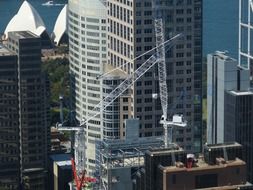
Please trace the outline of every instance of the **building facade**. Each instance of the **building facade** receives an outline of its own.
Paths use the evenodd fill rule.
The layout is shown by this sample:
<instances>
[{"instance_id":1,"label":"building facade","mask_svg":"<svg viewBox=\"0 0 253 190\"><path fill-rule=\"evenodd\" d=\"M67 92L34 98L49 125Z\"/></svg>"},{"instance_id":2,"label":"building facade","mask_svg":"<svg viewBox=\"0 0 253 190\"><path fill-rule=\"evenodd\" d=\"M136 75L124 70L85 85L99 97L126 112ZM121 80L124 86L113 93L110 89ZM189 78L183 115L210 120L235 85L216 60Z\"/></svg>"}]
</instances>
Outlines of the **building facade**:
<instances>
[{"instance_id":1,"label":"building facade","mask_svg":"<svg viewBox=\"0 0 253 190\"><path fill-rule=\"evenodd\" d=\"M130 101L131 103L131 97L127 89L123 94L110 104L103 112L103 140L117 139L121 139L125 137L124 132L125 132L123 124L125 119L126 119L130 118L131 114L131 107L129 103ZM119 69L115 69L115 68L108 64L104 65L104 73L109 73L102 79L103 83L103 98L107 97L121 82L127 78L127 74L123 71Z\"/></svg>"},{"instance_id":2,"label":"building facade","mask_svg":"<svg viewBox=\"0 0 253 190\"><path fill-rule=\"evenodd\" d=\"M253 92L249 91L228 91L225 95L225 113L224 118L225 122L224 125L226 133L224 138L225 142L230 142L234 141L238 142L243 145L244 151L244 159L247 165L247 177L249 182L253 183L253 148L253 128L252 130L253 122Z\"/></svg>"},{"instance_id":3,"label":"building facade","mask_svg":"<svg viewBox=\"0 0 253 190\"><path fill-rule=\"evenodd\" d=\"M18 116L16 121L19 126L19 146L20 152L19 156L20 166L20 183L24 189L40 189L42 190L46 188L46 173L48 154L50 149L49 110L49 104L48 106L49 96L48 81L41 70L41 38L32 33L27 31L22 31L18 32L12 32L8 33L7 48L17 56L17 69L18 79L17 83L18 89L18 104L15 105L18 110Z\"/></svg>"},{"instance_id":4,"label":"building facade","mask_svg":"<svg viewBox=\"0 0 253 190\"><path fill-rule=\"evenodd\" d=\"M192 154L188 154L183 150L177 150L155 149L147 151L145 155L145 167L138 171L133 184L135 190L153 190L157 189L162 190L179 190L186 189L184 190L199 189L222 189L226 190L237 189L252 189L253 187L250 183L247 182L246 167L246 163L241 159L242 153L242 146L237 143L231 143L227 144L218 144L204 147L204 157L203 155L198 158Z\"/></svg>"},{"instance_id":5,"label":"building facade","mask_svg":"<svg viewBox=\"0 0 253 190\"><path fill-rule=\"evenodd\" d=\"M94 107L102 100L102 82L96 78L96 77L102 73L103 69L103 64L105 64L107 60L107 38L106 9L102 1L96 0L75 1L73 0L69 0L68 30L69 36L69 57L70 65L71 85L72 109L76 111L76 116L80 123L83 119L87 119L93 115L98 113L97 111L93 111ZM98 116L90 120L85 128L86 156L86 168L91 175L95 169L95 139L102 139L102 116L100 113Z\"/></svg>"},{"instance_id":6,"label":"building facade","mask_svg":"<svg viewBox=\"0 0 253 190\"><path fill-rule=\"evenodd\" d=\"M249 71L239 67L237 67L238 62L234 59L228 56L222 52L216 52L216 53L208 55L207 66L207 143L209 144L224 143L224 135L226 132L224 129L225 102L225 92L228 90L247 90L249 87Z\"/></svg>"},{"instance_id":7,"label":"building facade","mask_svg":"<svg viewBox=\"0 0 253 190\"><path fill-rule=\"evenodd\" d=\"M169 110L169 117L176 113L183 113L188 122L190 127L187 131L190 135L191 145L184 147L189 151L200 151L201 143L202 113L202 102L201 98L202 80L202 67L201 63L202 57L202 1L173 1L163 2L159 8L164 20L164 27L166 39L168 39L179 33L184 33L185 39L180 41L166 54L167 78L169 108L175 108ZM129 0L121 1L107 0L108 22L108 63L116 67L123 65L123 70L128 73L131 73L150 57L151 53L145 55L137 60L133 61L134 58L151 49L155 46L155 37L154 20L152 0L135 0L137 1ZM159 123L162 114L160 100L156 100L152 99L152 95L158 93L159 85L158 87L157 66L146 72L144 76L136 82L132 89L131 112L132 117L136 117L140 119L140 136L159 136L163 134L163 128ZM186 95L183 101L179 100L180 95L185 92ZM184 146L186 138L180 139L180 144Z\"/></svg>"},{"instance_id":8,"label":"building facade","mask_svg":"<svg viewBox=\"0 0 253 190\"><path fill-rule=\"evenodd\" d=\"M251 35L252 25L253 5L253 1L251 0L239 0L239 52L238 56L239 60L238 59L239 63L240 66L251 70L251 75L252 77L252 72L253 54L253 47L251 42L252 34Z\"/></svg>"},{"instance_id":9,"label":"building facade","mask_svg":"<svg viewBox=\"0 0 253 190\"><path fill-rule=\"evenodd\" d=\"M12 52L6 48L0 45L0 130L0 168L0 189L18 189L20 182L20 172L19 170L20 166L19 157L20 153L19 144L19 134L18 111L18 79L17 60L17 56Z\"/></svg>"}]
</instances>

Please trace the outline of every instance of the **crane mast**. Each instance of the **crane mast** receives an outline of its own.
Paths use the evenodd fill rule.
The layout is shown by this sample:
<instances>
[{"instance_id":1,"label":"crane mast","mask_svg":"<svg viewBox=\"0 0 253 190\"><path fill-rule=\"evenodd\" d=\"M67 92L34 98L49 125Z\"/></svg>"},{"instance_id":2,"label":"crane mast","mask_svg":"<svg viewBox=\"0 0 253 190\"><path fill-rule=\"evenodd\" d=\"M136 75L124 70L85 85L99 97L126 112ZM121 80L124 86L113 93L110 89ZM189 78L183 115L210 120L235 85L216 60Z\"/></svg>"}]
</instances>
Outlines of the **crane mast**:
<instances>
[{"instance_id":1,"label":"crane mast","mask_svg":"<svg viewBox=\"0 0 253 190\"><path fill-rule=\"evenodd\" d=\"M167 80L165 53L165 47L162 45L164 41L164 27L163 22L162 13L160 9L160 1L158 0L153 0L153 4L154 22L155 32L156 42L156 46L160 48L156 49L158 57L159 57L158 68L159 89L160 98L162 110L163 114L160 122L163 126L164 130L164 145L166 149L168 145L168 135L169 135L169 143L173 142L172 141L172 127L171 127L167 124L167 120L168 114L167 115L168 107L168 96L167 83L166 78ZM168 134L168 130L169 130L169 134Z\"/></svg>"},{"instance_id":2,"label":"crane mast","mask_svg":"<svg viewBox=\"0 0 253 190\"><path fill-rule=\"evenodd\" d=\"M157 46L153 50L157 49L157 51L137 69L131 74L118 86L109 94L93 108L92 112L89 113L87 119L83 118L83 121L81 121L79 126L76 127L66 126L65 127L62 120L60 124L58 122L57 126L58 130L65 131L75 131L75 136L74 153L75 155L73 160L72 158L72 166L76 184L78 189L81 189L82 183L87 182L85 175L85 141L84 137L85 132L85 128L90 120L91 120L97 116L103 111L115 100L130 87L134 84L134 82L144 75L146 71L147 71L158 62L159 80L161 95L161 101L163 109L163 114L167 120L167 92L166 77L165 54L166 50L170 49L174 44L177 39L182 36L182 34L178 34L166 41L164 41L162 23L162 19L156 22L158 27L157 33L160 34L159 38L159 42L157 42ZM96 180L88 178L93 182ZM61 114L61 118L63 117Z\"/></svg>"},{"instance_id":3,"label":"crane mast","mask_svg":"<svg viewBox=\"0 0 253 190\"><path fill-rule=\"evenodd\" d=\"M166 72L165 52L165 48L164 45L160 45L164 43L164 33L163 22L162 18L158 18L154 20L155 25L156 45L158 47L157 50L157 54L159 58L158 67L158 73L159 85L160 97L161 105L163 113L163 117L164 121L167 121L168 99L168 95L166 77L167 73ZM164 143L166 149L168 145L168 124L167 126L164 122L163 124L164 130ZM172 136L172 132L170 128L169 136L170 142L171 143Z\"/></svg>"},{"instance_id":4,"label":"crane mast","mask_svg":"<svg viewBox=\"0 0 253 190\"><path fill-rule=\"evenodd\" d=\"M186 122L185 122L179 118L174 121L174 115L171 122L170 120L169 122L168 115L168 100L167 79L167 73L165 55L165 46L163 45L165 40L164 28L163 21L163 15L161 7L162 3L161 0L153 0L153 4L154 22L155 31L156 43L156 47L158 47L156 50L157 57L158 61L158 71L159 87L159 91L162 110L163 114L161 118L160 124L162 124L164 129L164 145L166 149L168 147L168 143L170 144L172 143L172 139L173 127L175 126L180 127L184 127L186 126Z\"/></svg>"}]
</instances>

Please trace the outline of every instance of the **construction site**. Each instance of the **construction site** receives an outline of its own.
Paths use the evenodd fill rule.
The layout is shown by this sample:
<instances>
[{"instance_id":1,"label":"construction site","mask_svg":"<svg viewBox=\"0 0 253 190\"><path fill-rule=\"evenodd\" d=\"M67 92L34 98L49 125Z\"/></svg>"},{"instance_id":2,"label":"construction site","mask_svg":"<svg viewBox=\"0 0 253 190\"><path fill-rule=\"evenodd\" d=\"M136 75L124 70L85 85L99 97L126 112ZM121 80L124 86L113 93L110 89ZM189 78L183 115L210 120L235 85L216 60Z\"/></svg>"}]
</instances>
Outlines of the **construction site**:
<instances>
[{"instance_id":1,"label":"construction site","mask_svg":"<svg viewBox=\"0 0 253 190\"><path fill-rule=\"evenodd\" d=\"M160 18L155 20L156 40L156 47L135 58L134 60L147 54L154 51L153 55L131 74L113 90L97 105L93 108L94 114L90 114L89 118L85 119L81 122L79 127L69 127L63 125L64 121L57 125L58 130L65 131L75 131L74 157L72 160L72 164L76 188L79 190L88 182L93 182L93 186L96 186L96 183L100 183L100 188L111 189L112 183L114 183L115 189L123 189L124 185L128 189L128 185L131 181L131 177L138 168L144 164L144 152L150 148L166 148L172 144L172 131L173 127L179 127L184 128L188 125L184 120L182 115L174 115L171 121L168 120L168 99L166 79L166 74L165 55L166 51L173 47L176 40L183 36L179 34L166 41L164 39L163 24L163 20ZM128 89L155 64L158 64L158 73L161 104L163 112L163 114L160 122L164 128L164 137L157 139L153 137L145 138L139 138L138 125L139 127L138 120L132 120L133 122L126 120L126 125L125 140L120 140L103 141L96 147L100 147L96 156L99 157L97 167L99 170L100 179L86 177L85 166L84 162L86 149L84 137L84 130L88 122L100 114ZM124 64L118 68L112 69L111 71L97 77L97 79L101 79L106 75L116 70L123 68ZM128 180L125 184L118 179L117 173L120 174L120 178ZM128 177L124 177L124 175L129 175ZM126 66L129 63L125 63Z\"/></svg>"}]
</instances>

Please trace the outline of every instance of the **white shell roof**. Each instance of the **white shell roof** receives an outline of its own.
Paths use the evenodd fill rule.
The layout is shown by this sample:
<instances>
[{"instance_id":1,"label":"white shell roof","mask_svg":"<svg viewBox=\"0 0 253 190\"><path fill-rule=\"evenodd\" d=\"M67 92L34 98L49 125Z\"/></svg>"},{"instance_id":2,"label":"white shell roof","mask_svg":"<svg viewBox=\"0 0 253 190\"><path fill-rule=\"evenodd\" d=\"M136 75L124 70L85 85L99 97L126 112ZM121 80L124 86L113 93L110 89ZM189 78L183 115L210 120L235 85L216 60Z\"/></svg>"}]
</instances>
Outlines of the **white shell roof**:
<instances>
[{"instance_id":1,"label":"white shell roof","mask_svg":"<svg viewBox=\"0 0 253 190\"><path fill-rule=\"evenodd\" d=\"M65 32L67 32L67 5L65 5L58 16L54 27L53 33L54 39L54 43L57 45L59 45L61 39Z\"/></svg>"},{"instance_id":2,"label":"white shell roof","mask_svg":"<svg viewBox=\"0 0 253 190\"><path fill-rule=\"evenodd\" d=\"M17 31L23 31L27 30L39 36L43 33L46 29L45 25L42 19L38 13L33 7L31 4L26 1L24 1L21 6L17 14L11 19L6 28L4 33L7 39L8 35L8 32Z\"/></svg>"}]
</instances>

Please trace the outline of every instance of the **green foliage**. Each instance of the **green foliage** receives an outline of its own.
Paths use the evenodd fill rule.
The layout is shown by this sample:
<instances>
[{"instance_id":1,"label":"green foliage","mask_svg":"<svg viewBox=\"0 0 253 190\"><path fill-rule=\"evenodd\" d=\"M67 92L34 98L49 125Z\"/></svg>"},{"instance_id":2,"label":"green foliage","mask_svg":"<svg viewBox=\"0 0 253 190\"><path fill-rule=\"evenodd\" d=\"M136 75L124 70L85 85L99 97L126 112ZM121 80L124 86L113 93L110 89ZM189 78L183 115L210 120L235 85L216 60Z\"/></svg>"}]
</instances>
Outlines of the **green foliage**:
<instances>
[{"instance_id":1,"label":"green foliage","mask_svg":"<svg viewBox=\"0 0 253 190\"><path fill-rule=\"evenodd\" d=\"M70 96L69 95L69 63L67 58L58 58L54 59L50 59L43 62L42 67L43 70L48 73L50 82L51 98L51 103L58 103L59 101L59 96L60 94L64 95L65 98Z\"/></svg>"},{"instance_id":2,"label":"green foliage","mask_svg":"<svg viewBox=\"0 0 253 190\"><path fill-rule=\"evenodd\" d=\"M69 63L67 58L58 58L54 59L49 59L44 61L42 65L42 67L43 71L47 73L49 77L50 82L50 86L51 100L50 99L51 107L51 125L54 125L53 126L58 122L60 122L60 112L58 107L59 105L59 95L63 95L64 97L65 102L69 102ZM65 107L63 111L65 116L67 115L68 111Z\"/></svg>"},{"instance_id":3,"label":"green foliage","mask_svg":"<svg viewBox=\"0 0 253 190\"><path fill-rule=\"evenodd\" d=\"M55 108L51 108L51 125L54 125L58 122L60 122L60 109L58 108L53 107ZM63 115L64 119L68 116L69 110L65 108L63 108Z\"/></svg>"}]
</instances>

